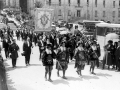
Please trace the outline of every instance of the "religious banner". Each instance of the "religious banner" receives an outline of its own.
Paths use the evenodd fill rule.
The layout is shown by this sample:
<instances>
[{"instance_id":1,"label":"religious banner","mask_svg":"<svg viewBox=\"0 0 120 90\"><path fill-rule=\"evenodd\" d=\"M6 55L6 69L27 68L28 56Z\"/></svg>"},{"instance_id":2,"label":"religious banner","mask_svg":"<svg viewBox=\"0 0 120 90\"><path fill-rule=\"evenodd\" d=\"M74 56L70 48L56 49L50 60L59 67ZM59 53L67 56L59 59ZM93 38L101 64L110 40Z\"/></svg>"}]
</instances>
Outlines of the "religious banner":
<instances>
[{"instance_id":1,"label":"religious banner","mask_svg":"<svg viewBox=\"0 0 120 90\"><path fill-rule=\"evenodd\" d=\"M47 31L51 31L52 25L53 14L53 10L52 9L42 8L38 8L36 9L35 18L35 33L37 31L38 32L42 31L46 32Z\"/></svg>"}]
</instances>

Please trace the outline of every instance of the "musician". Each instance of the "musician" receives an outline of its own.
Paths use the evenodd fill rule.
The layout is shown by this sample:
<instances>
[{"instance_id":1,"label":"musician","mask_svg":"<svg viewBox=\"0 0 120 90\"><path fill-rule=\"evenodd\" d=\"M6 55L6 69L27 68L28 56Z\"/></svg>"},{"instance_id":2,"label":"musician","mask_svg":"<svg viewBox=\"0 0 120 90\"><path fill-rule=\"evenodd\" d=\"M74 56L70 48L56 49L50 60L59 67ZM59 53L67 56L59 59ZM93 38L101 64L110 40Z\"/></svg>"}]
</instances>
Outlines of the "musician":
<instances>
[{"instance_id":1,"label":"musician","mask_svg":"<svg viewBox=\"0 0 120 90\"><path fill-rule=\"evenodd\" d=\"M99 43L96 41L94 41L95 45L96 43L97 49L96 53L98 58L97 57L96 63L97 69L99 66L99 58L101 55L101 51Z\"/></svg>"},{"instance_id":2,"label":"musician","mask_svg":"<svg viewBox=\"0 0 120 90\"><path fill-rule=\"evenodd\" d=\"M69 54L68 50L65 46L65 42L62 42L57 54L57 58L56 69L58 70L57 74L59 78L59 71L62 70L63 72L63 79L68 79L65 77L65 73L68 67Z\"/></svg>"},{"instance_id":3,"label":"musician","mask_svg":"<svg viewBox=\"0 0 120 90\"><path fill-rule=\"evenodd\" d=\"M96 42L93 42L89 51L90 60L89 58L90 62L91 66L90 65L90 70L91 74L94 74L95 76L94 70L97 59L98 61L97 51L97 47Z\"/></svg>"},{"instance_id":4,"label":"musician","mask_svg":"<svg viewBox=\"0 0 120 90\"><path fill-rule=\"evenodd\" d=\"M111 40L109 40L107 45L105 45L104 49L105 53L103 59L103 70L105 66L105 64L108 65L108 71L110 69L110 65L112 65L112 61L114 56L114 50L113 41Z\"/></svg>"},{"instance_id":5,"label":"musician","mask_svg":"<svg viewBox=\"0 0 120 90\"><path fill-rule=\"evenodd\" d=\"M68 40L69 51L70 55L70 60L73 60L74 52L76 44L76 43L73 37L70 37L72 38Z\"/></svg>"},{"instance_id":6,"label":"musician","mask_svg":"<svg viewBox=\"0 0 120 90\"><path fill-rule=\"evenodd\" d=\"M44 67L45 65L45 80L47 80L47 75L48 73L49 77L48 81L52 82L51 77L52 70L53 68L53 64L54 52L52 51L51 44L47 44L47 47L43 53L42 61Z\"/></svg>"},{"instance_id":7,"label":"musician","mask_svg":"<svg viewBox=\"0 0 120 90\"><path fill-rule=\"evenodd\" d=\"M76 60L75 61L75 68L77 68L77 71L75 71L79 74L78 75L82 76L82 74L81 70L83 70L85 66L85 60L86 62L85 57L85 51L83 47L83 43L79 43L78 46L75 51L75 55L74 55Z\"/></svg>"}]
</instances>

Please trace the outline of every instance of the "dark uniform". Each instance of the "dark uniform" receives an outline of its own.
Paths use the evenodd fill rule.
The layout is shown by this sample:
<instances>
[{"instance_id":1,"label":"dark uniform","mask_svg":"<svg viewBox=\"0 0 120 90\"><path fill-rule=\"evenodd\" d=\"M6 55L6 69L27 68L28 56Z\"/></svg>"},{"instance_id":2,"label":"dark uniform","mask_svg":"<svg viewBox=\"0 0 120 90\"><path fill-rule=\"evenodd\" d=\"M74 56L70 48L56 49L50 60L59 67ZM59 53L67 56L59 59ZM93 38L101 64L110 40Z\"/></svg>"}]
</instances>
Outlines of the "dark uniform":
<instances>
[{"instance_id":1,"label":"dark uniform","mask_svg":"<svg viewBox=\"0 0 120 90\"><path fill-rule=\"evenodd\" d=\"M16 61L18 57L18 52L17 51L19 50L19 46L15 43L15 40L13 40L13 42L10 46L10 50L11 56L10 56L12 60L12 64L13 68L16 67Z\"/></svg>"}]
</instances>

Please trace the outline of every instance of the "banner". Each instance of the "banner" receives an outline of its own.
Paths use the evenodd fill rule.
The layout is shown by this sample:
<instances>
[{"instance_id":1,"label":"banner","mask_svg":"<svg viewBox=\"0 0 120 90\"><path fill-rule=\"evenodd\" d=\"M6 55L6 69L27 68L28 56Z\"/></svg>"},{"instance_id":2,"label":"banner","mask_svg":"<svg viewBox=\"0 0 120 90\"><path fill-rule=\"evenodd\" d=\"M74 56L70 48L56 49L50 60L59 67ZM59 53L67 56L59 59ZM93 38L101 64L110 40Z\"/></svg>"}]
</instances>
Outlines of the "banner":
<instances>
[{"instance_id":1,"label":"banner","mask_svg":"<svg viewBox=\"0 0 120 90\"><path fill-rule=\"evenodd\" d=\"M42 8L38 8L36 9L35 18L35 33L37 31L38 32L42 31L46 32L47 31L51 31L52 25L53 14L53 10L52 9Z\"/></svg>"}]
</instances>

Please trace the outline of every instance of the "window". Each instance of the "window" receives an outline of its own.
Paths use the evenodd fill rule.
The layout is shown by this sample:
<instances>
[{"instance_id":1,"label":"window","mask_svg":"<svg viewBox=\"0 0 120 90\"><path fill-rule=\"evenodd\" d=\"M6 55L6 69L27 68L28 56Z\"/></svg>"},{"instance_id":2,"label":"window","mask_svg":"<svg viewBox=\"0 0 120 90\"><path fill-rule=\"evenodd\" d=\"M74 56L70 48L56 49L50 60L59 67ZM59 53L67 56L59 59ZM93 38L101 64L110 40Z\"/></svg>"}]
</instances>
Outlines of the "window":
<instances>
[{"instance_id":1,"label":"window","mask_svg":"<svg viewBox=\"0 0 120 90\"><path fill-rule=\"evenodd\" d=\"M95 5L97 8L97 0L95 0Z\"/></svg>"},{"instance_id":2,"label":"window","mask_svg":"<svg viewBox=\"0 0 120 90\"><path fill-rule=\"evenodd\" d=\"M105 9L105 0L103 0L103 5Z\"/></svg>"},{"instance_id":3,"label":"window","mask_svg":"<svg viewBox=\"0 0 120 90\"><path fill-rule=\"evenodd\" d=\"M71 12L72 11L68 10L68 16L71 16Z\"/></svg>"},{"instance_id":4,"label":"window","mask_svg":"<svg viewBox=\"0 0 120 90\"><path fill-rule=\"evenodd\" d=\"M113 1L113 8L115 8L115 1Z\"/></svg>"},{"instance_id":5,"label":"window","mask_svg":"<svg viewBox=\"0 0 120 90\"><path fill-rule=\"evenodd\" d=\"M87 5L89 8L89 0L87 0Z\"/></svg>"},{"instance_id":6,"label":"window","mask_svg":"<svg viewBox=\"0 0 120 90\"><path fill-rule=\"evenodd\" d=\"M68 0L68 3L70 7L71 1L72 0Z\"/></svg>"},{"instance_id":7,"label":"window","mask_svg":"<svg viewBox=\"0 0 120 90\"><path fill-rule=\"evenodd\" d=\"M61 0L59 0L59 6L61 6Z\"/></svg>"},{"instance_id":8,"label":"window","mask_svg":"<svg viewBox=\"0 0 120 90\"><path fill-rule=\"evenodd\" d=\"M106 17L106 14L104 10L103 13L103 17Z\"/></svg>"},{"instance_id":9,"label":"window","mask_svg":"<svg viewBox=\"0 0 120 90\"><path fill-rule=\"evenodd\" d=\"M49 0L49 5L51 5L51 0Z\"/></svg>"},{"instance_id":10,"label":"window","mask_svg":"<svg viewBox=\"0 0 120 90\"><path fill-rule=\"evenodd\" d=\"M113 18L115 18L115 11L113 11Z\"/></svg>"},{"instance_id":11,"label":"window","mask_svg":"<svg viewBox=\"0 0 120 90\"><path fill-rule=\"evenodd\" d=\"M77 0L78 8L80 5L80 0Z\"/></svg>"},{"instance_id":12,"label":"window","mask_svg":"<svg viewBox=\"0 0 120 90\"><path fill-rule=\"evenodd\" d=\"M81 11L79 10L77 10L77 17L81 17Z\"/></svg>"},{"instance_id":13,"label":"window","mask_svg":"<svg viewBox=\"0 0 120 90\"><path fill-rule=\"evenodd\" d=\"M95 13L95 17L99 17L98 16L97 14L98 14L96 10Z\"/></svg>"},{"instance_id":14,"label":"window","mask_svg":"<svg viewBox=\"0 0 120 90\"><path fill-rule=\"evenodd\" d=\"M59 12L58 16L61 16L62 12L61 14L61 10L59 10Z\"/></svg>"},{"instance_id":15,"label":"window","mask_svg":"<svg viewBox=\"0 0 120 90\"><path fill-rule=\"evenodd\" d=\"M120 17L120 11L118 11L118 17Z\"/></svg>"}]
</instances>

